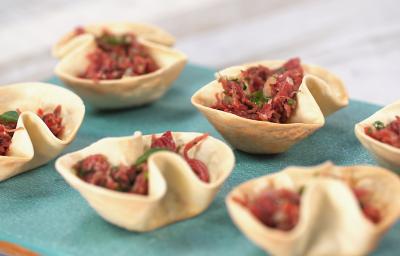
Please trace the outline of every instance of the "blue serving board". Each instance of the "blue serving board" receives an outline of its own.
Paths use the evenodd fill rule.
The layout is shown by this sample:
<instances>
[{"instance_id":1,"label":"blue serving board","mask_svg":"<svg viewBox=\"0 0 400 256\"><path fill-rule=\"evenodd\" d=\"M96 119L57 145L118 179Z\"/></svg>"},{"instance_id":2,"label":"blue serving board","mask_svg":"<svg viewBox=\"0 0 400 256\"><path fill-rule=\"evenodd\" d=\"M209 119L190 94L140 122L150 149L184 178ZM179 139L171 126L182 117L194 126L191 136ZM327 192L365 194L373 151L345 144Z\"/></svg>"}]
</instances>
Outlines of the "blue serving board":
<instances>
[{"instance_id":1,"label":"blue serving board","mask_svg":"<svg viewBox=\"0 0 400 256\"><path fill-rule=\"evenodd\" d=\"M207 211L195 218L187 220L147 233L130 232L107 223L92 210L78 192L68 186L55 170L53 160L46 165L0 183L0 239L20 244L44 255L230 255L264 255L263 251L251 243L233 224L228 215L224 201L226 194L235 186L249 179L278 171L290 165L314 165L330 160L339 165L376 164L362 147L354 135L353 129L354 124L372 114L381 107L367 103L352 100L349 106L329 117L324 127L311 136L295 146L287 153L276 155L251 155L235 150L236 167ZM190 97L198 89L213 79L214 70L192 65L188 65L180 77L166 95L159 101L139 108L116 111L96 111L88 106L84 122L74 142L64 153L78 150L104 137L129 135L138 129L145 134L159 133L168 130L206 132L217 138L222 138L207 121L190 103ZM400 223L398 222L384 237L373 255L394 255L400 251ZM61 81L53 77L50 82L61 85Z\"/></svg>"}]
</instances>

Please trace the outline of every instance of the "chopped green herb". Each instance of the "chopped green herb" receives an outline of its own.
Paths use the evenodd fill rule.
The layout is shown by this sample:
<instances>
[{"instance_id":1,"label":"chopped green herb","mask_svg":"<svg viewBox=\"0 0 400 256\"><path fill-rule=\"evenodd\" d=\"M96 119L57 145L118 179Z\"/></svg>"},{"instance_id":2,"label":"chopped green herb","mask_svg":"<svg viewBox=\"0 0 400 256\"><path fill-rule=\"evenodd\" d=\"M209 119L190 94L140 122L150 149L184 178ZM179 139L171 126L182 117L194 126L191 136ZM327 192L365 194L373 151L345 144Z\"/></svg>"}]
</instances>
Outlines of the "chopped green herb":
<instances>
[{"instance_id":1,"label":"chopped green herb","mask_svg":"<svg viewBox=\"0 0 400 256\"><path fill-rule=\"evenodd\" d=\"M230 78L226 80L230 81L235 82L237 83L240 83L241 82L239 78Z\"/></svg>"},{"instance_id":2,"label":"chopped green herb","mask_svg":"<svg viewBox=\"0 0 400 256\"><path fill-rule=\"evenodd\" d=\"M124 36L109 35L105 35L105 36L100 37L100 39L103 43L116 46L117 45L123 45L127 43Z\"/></svg>"},{"instance_id":3,"label":"chopped green herb","mask_svg":"<svg viewBox=\"0 0 400 256\"><path fill-rule=\"evenodd\" d=\"M305 186L301 186L299 189L299 193L298 191L299 195L302 195L303 194L305 190Z\"/></svg>"},{"instance_id":4,"label":"chopped green herb","mask_svg":"<svg viewBox=\"0 0 400 256\"><path fill-rule=\"evenodd\" d=\"M0 121L2 121L6 123L16 123L18 120L19 115L17 111L8 111L0 115Z\"/></svg>"},{"instance_id":5,"label":"chopped green herb","mask_svg":"<svg viewBox=\"0 0 400 256\"><path fill-rule=\"evenodd\" d=\"M286 69L285 67L281 67L277 69L276 68L275 73L283 73L287 70Z\"/></svg>"},{"instance_id":6,"label":"chopped green herb","mask_svg":"<svg viewBox=\"0 0 400 256\"><path fill-rule=\"evenodd\" d=\"M375 121L373 124L373 125L376 130L380 130L384 128L385 128L385 126L383 122L379 121Z\"/></svg>"},{"instance_id":7,"label":"chopped green herb","mask_svg":"<svg viewBox=\"0 0 400 256\"><path fill-rule=\"evenodd\" d=\"M248 88L247 84L245 80L241 80L240 78L227 78L228 81L234 82L242 86L243 90L246 90Z\"/></svg>"},{"instance_id":8,"label":"chopped green herb","mask_svg":"<svg viewBox=\"0 0 400 256\"><path fill-rule=\"evenodd\" d=\"M244 81L242 81L242 84L243 90L246 90L248 87L246 82Z\"/></svg>"},{"instance_id":9,"label":"chopped green herb","mask_svg":"<svg viewBox=\"0 0 400 256\"><path fill-rule=\"evenodd\" d=\"M260 106L261 106L269 101L272 98L264 96L263 92L261 90L259 91L253 92L250 97L250 101Z\"/></svg>"},{"instance_id":10,"label":"chopped green herb","mask_svg":"<svg viewBox=\"0 0 400 256\"><path fill-rule=\"evenodd\" d=\"M82 177L86 175L86 174L91 172L94 170L90 169L85 169L81 168L76 171L78 176Z\"/></svg>"},{"instance_id":11,"label":"chopped green herb","mask_svg":"<svg viewBox=\"0 0 400 256\"><path fill-rule=\"evenodd\" d=\"M136 160L135 165L139 165L146 162L149 157L154 153L161 151L169 151L168 149L162 148L151 148L145 152Z\"/></svg>"},{"instance_id":12,"label":"chopped green herb","mask_svg":"<svg viewBox=\"0 0 400 256\"><path fill-rule=\"evenodd\" d=\"M288 99L287 101L288 105L292 105L291 106L295 104L296 102L296 101L292 99Z\"/></svg>"}]
</instances>

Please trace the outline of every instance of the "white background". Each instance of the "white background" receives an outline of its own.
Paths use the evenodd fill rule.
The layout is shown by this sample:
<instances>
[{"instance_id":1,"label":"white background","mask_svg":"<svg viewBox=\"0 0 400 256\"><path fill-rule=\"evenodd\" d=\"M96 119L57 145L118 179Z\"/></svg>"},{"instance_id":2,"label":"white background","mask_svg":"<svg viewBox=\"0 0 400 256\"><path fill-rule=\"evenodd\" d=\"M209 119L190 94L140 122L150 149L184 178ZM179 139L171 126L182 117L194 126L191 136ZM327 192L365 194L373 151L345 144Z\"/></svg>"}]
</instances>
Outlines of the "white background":
<instances>
[{"instance_id":1,"label":"white background","mask_svg":"<svg viewBox=\"0 0 400 256\"><path fill-rule=\"evenodd\" d=\"M329 69L341 77L344 81L352 98L382 104L388 104L400 98L400 0L382 0L328 1L306 0L289 1L277 0L140 0L103 1L45 0L0 0L0 85L23 81L43 80L51 76L56 61L50 56L50 47L63 34L77 25L99 21L136 21L153 23L162 27L177 37L176 47L187 54L191 62L219 69L235 64L264 59L283 59L295 56L301 57L304 62L314 63Z\"/></svg>"}]
</instances>

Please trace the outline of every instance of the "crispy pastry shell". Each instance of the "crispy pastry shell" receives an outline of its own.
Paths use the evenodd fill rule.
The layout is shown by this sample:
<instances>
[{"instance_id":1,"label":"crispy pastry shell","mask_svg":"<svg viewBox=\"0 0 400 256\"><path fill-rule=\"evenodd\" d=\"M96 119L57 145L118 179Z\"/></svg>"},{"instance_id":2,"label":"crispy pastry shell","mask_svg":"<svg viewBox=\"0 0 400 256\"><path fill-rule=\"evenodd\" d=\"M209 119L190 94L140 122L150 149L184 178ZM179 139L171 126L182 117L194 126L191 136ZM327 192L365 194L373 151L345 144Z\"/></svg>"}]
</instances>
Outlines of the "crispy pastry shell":
<instances>
[{"instance_id":1,"label":"crispy pastry shell","mask_svg":"<svg viewBox=\"0 0 400 256\"><path fill-rule=\"evenodd\" d=\"M60 157L56 162L56 168L66 181L82 195L95 210L101 216L107 221L128 230L141 232L150 231L177 221L196 216L205 210L210 204L224 182L230 174L234 166L234 156L232 151L227 145L213 137L209 137L189 151L190 156L203 161L208 167L210 174L210 183L204 183L197 177L183 158L175 153L163 151L155 153L148 158L149 174L149 194L146 196L115 191L89 184L79 178L72 167L75 163L89 155L97 153L105 154L113 165L122 164L131 165L151 144L151 135L142 136L139 132L132 136L116 138L106 138L98 141L86 148ZM174 132L173 136L178 145L182 145L200 135L199 133Z\"/></svg>"},{"instance_id":2,"label":"crispy pastry shell","mask_svg":"<svg viewBox=\"0 0 400 256\"><path fill-rule=\"evenodd\" d=\"M84 116L85 108L81 99L76 95L68 90L54 85L42 83L21 83L0 87L0 113L18 109L22 112L19 117L17 124L17 129L14 134L9 150L6 156L0 156L0 181L1 181L26 171L33 169L46 163L57 156L62 150L72 142L83 120ZM64 130L60 138L56 137L36 113L37 109L41 108L46 112L52 112L57 105L61 105Z\"/></svg>"},{"instance_id":3,"label":"crispy pastry shell","mask_svg":"<svg viewBox=\"0 0 400 256\"><path fill-rule=\"evenodd\" d=\"M163 96L177 78L183 69L187 61L187 57L182 53L167 46L174 44L174 40L169 34L157 28L151 26L126 23L112 23L110 24L101 24L89 26L85 28L88 32L72 38L74 32L71 32L62 39L53 49L53 55L60 58L59 62L56 66L54 72L62 81L84 99L96 108L105 109L113 109L143 105L154 101ZM104 26L113 33L119 34L128 32L132 32L138 35L138 39L156 61L161 68L148 74L137 76L126 76L119 79L95 81L91 79L85 79L77 77L84 72L89 62L86 55L96 49L95 36L101 33Z\"/></svg>"},{"instance_id":4,"label":"crispy pastry shell","mask_svg":"<svg viewBox=\"0 0 400 256\"><path fill-rule=\"evenodd\" d=\"M400 215L400 180L396 175L385 169L371 166L360 166L338 167L329 162L315 167L289 167L278 173L257 178L239 185L228 194L226 201L230 216L238 227L247 237L264 250L274 255L364 255L373 250L383 235L396 221ZM283 231L267 227L258 220L247 208L237 201L254 196L267 187L286 188L298 191L302 186L306 186L301 198L300 219L296 226L291 231ZM355 186L369 189L373 194L371 203L381 211L382 218L378 224L374 224L364 216L357 200L349 187L343 180L350 182ZM340 177L342 180L328 176Z\"/></svg>"},{"instance_id":5,"label":"crispy pastry shell","mask_svg":"<svg viewBox=\"0 0 400 256\"><path fill-rule=\"evenodd\" d=\"M367 127L371 127L375 121L382 121L385 125L389 123L395 119L395 116L400 116L400 100L381 109L371 116L355 125L355 133L357 137L361 143L376 159L382 166L393 170L400 173L400 149L390 145L381 142L372 138L366 134L365 135L364 128Z\"/></svg>"},{"instance_id":6,"label":"crispy pastry shell","mask_svg":"<svg viewBox=\"0 0 400 256\"><path fill-rule=\"evenodd\" d=\"M216 101L215 94L224 91L218 81L218 77L223 76L230 77L237 77L241 71L246 69L251 66L264 65L271 68L275 68L282 65L284 61L263 61L239 66L231 67L216 73L217 79L206 85L195 93L192 97L192 104L201 112L226 140L236 148L249 153L265 154L272 153L281 153L286 151L295 144L311 134L324 125L325 117L329 115L348 104L348 96L345 88L341 80L337 77L323 68L311 65L302 64L305 74L301 85L297 94L297 108L287 124L281 124L264 121L259 121L243 118L233 114L211 108Z\"/></svg>"}]
</instances>

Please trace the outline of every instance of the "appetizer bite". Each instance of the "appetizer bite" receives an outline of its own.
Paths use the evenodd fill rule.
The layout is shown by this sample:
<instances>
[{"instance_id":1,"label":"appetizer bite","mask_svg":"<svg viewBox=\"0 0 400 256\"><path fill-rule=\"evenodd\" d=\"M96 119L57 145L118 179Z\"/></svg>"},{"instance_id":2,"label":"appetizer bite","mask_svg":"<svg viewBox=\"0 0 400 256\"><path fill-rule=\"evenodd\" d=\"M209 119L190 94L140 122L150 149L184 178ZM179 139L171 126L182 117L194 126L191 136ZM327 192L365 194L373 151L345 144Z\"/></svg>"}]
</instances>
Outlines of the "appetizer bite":
<instances>
[{"instance_id":1,"label":"appetizer bite","mask_svg":"<svg viewBox=\"0 0 400 256\"><path fill-rule=\"evenodd\" d=\"M142 105L153 101L161 97L178 77L186 62L186 56L170 47L174 42L173 37L160 29L149 25L126 23L112 23L106 24L90 25L78 28L64 36L53 48L53 55L61 59L54 71L65 84L69 86L86 100L96 107L101 108L118 108Z\"/></svg>"},{"instance_id":2,"label":"appetizer bite","mask_svg":"<svg viewBox=\"0 0 400 256\"><path fill-rule=\"evenodd\" d=\"M301 187L298 191L291 190L286 188L274 188L268 187L264 189L257 195L252 198L245 197L245 200L233 198L237 202L244 206L261 222L268 227L284 231L292 230L297 224L299 220L301 197L305 187ZM368 219L373 223L378 223L381 219L380 210L370 202L373 195L370 190L360 187L353 187L349 184L348 184L358 202L358 204L364 215Z\"/></svg>"},{"instance_id":3,"label":"appetizer bite","mask_svg":"<svg viewBox=\"0 0 400 256\"><path fill-rule=\"evenodd\" d=\"M207 166L200 160L188 157L188 151L203 140L207 138L208 134L204 134L197 137L185 144L177 146L173 137L171 131L167 131L158 138L154 134L152 137L150 148L141 155L137 159L133 164L129 166L122 164L116 166L112 166L105 155L101 154L96 154L88 156L78 162L74 167L78 177L91 184L104 187L113 190L138 194L148 195L148 158L154 153L162 151L168 151L177 153L182 155L197 177L204 182L209 183L210 180ZM178 151L183 148L181 153Z\"/></svg>"},{"instance_id":4,"label":"appetizer bite","mask_svg":"<svg viewBox=\"0 0 400 256\"><path fill-rule=\"evenodd\" d=\"M11 143L13 135L16 130L16 128L19 116L22 110L18 109L15 111L8 111L0 115L0 155L5 156ZM45 113L40 107L37 111L37 115L41 118L46 125L55 136L59 138L64 128L62 123L61 110L61 105L58 105L53 112Z\"/></svg>"},{"instance_id":5,"label":"appetizer bite","mask_svg":"<svg viewBox=\"0 0 400 256\"><path fill-rule=\"evenodd\" d=\"M78 75L81 78L88 79L92 79L95 81L103 80L120 79L124 77L144 75L155 71L160 68L152 56L148 52L144 46L137 39L135 34L129 33L119 35L113 34L105 28L101 35L95 38L96 48L93 52L88 53L87 57L89 64L84 72Z\"/></svg>"},{"instance_id":6,"label":"appetizer bite","mask_svg":"<svg viewBox=\"0 0 400 256\"><path fill-rule=\"evenodd\" d=\"M322 165L314 167L290 167L278 173L254 179L244 183L233 189L228 195L226 201L230 215L234 222L245 235L263 249L274 255L364 255L373 250L381 237L389 227L395 223L400 214L400 181L396 175L382 168L367 166L338 167L328 162Z\"/></svg>"},{"instance_id":7,"label":"appetizer bite","mask_svg":"<svg viewBox=\"0 0 400 256\"><path fill-rule=\"evenodd\" d=\"M251 153L279 153L284 152L292 146L322 127L327 116L348 104L348 97L343 84L337 77L325 70L316 66L301 64L300 59L294 58L285 62L279 61L265 61L228 68L217 73L217 79L202 88L192 96L192 104L199 109L202 113L230 144L243 151Z\"/></svg>"},{"instance_id":8,"label":"appetizer bite","mask_svg":"<svg viewBox=\"0 0 400 256\"><path fill-rule=\"evenodd\" d=\"M361 143L376 159L382 166L400 173L400 101L398 101L381 109L371 116L355 125L355 134Z\"/></svg>"},{"instance_id":9,"label":"appetizer bite","mask_svg":"<svg viewBox=\"0 0 400 256\"><path fill-rule=\"evenodd\" d=\"M300 59L296 58L288 61L278 68L272 69L262 65L253 66L241 71L238 77L230 78L222 76L217 79L223 88L223 92L215 94L217 100L215 104L211 106L212 108L234 114L241 117L254 120L274 122L275 123L286 123L293 113L296 107L296 95L302 82L304 74L303 69L300 64Z\"/></svg>"},{"instance_id":10,"label":"appetizer bite","mask_svg":"<svg viewBox=\"0 0 400 256\"><path fill-rule=\"evenodd\" d=\"M125 229L142 232L149 231L167 225L171 223L198 215L209 206L221 186L232 170L234 165L234 156L232 150L222 142L205 134L172 132L168 131L160 135L142 135L138 133L128 137L102 139L88 147L61 157L56 162L56 169L66 180L73 187L78 190L94 209L106 220Z\"/></svg>"},{"instance_id":11,"label":"appetizer bite","mask_svg":"<svg viewBox=\"0 0 400 256\"><path fill-rule=\"evenodd\" d=\"M392 146L398 148L400 148L400 117L396 115L395 119L386 125L383 122L379 121L375 121L372 126L373 127L365 127L364 132L369 136L381 142Z\"/></svg>"},{"instance_id":12,"label":"appetizer bite","mask_svg":"<svg viewBox=\"0 0 400 256\"><path fill-rule=\"evenodd\" d=\"M0 173L0 181L37 167L46 163L55 157L67 146L72 142L83 120L85 108L82 101L78 96L67 90L50 84L40 83L22 83L20 84L8 85L0 87L0 93L2 96L0 107L0 151L0 166L2 170Z\"/></svg>"}]
</instances>

